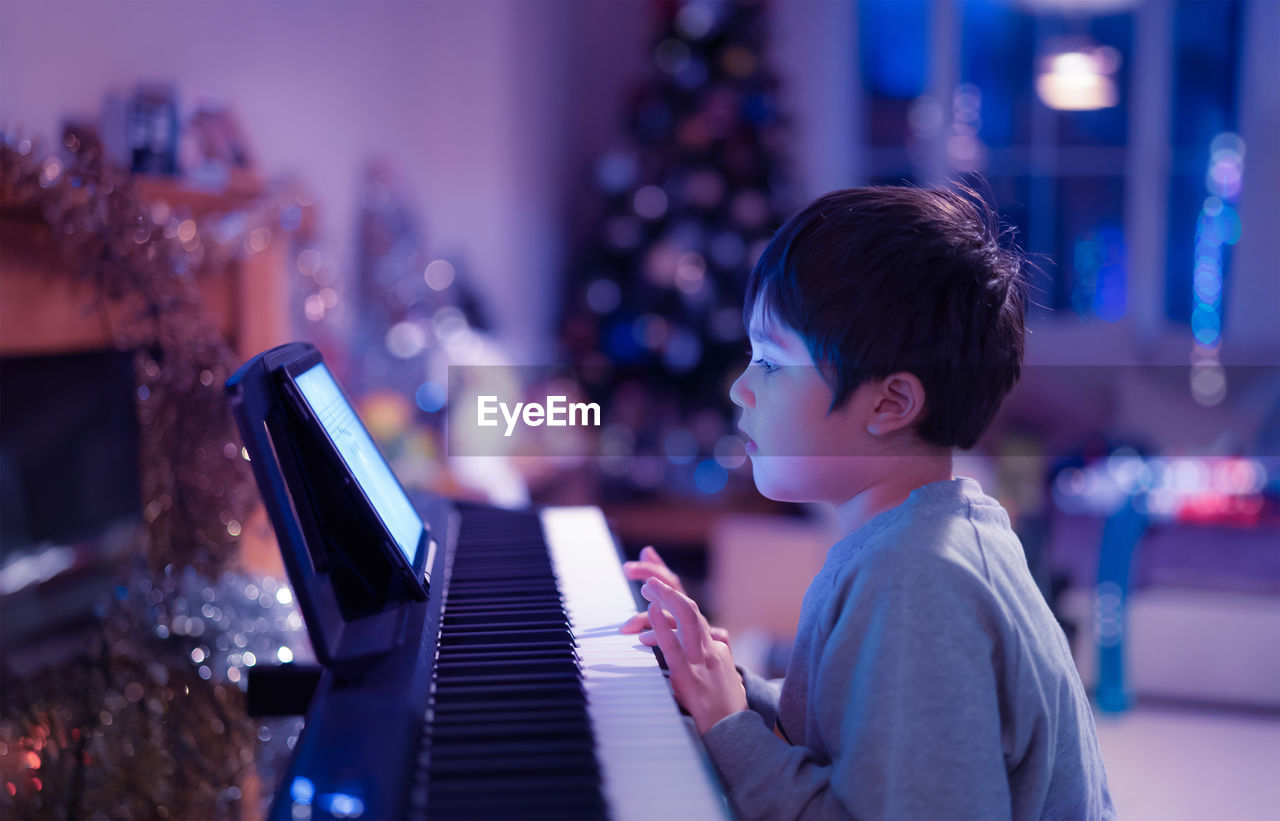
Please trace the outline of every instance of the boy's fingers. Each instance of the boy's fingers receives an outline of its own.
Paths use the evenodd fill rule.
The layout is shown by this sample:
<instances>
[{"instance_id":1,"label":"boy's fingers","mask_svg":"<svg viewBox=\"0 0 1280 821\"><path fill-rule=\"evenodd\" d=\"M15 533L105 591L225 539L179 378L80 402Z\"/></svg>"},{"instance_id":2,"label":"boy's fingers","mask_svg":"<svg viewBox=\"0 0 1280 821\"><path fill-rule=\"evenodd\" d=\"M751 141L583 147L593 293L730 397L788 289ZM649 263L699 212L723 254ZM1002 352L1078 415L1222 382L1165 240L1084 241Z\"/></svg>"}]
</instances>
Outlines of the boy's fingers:
<instances>
[{"instance_id":1,"label":"boy's fingers","mask_svg":"<svg viewBox=\"0 0 1280 821\"><path fill-rule=\"evenodd\" d=\"M644 645L652 647L657 645L655 634L653 630L649 630L644 632L643 632L638 636L638 640Z\"/></svg>"},{"instance_id":2,"label":"boy's fingers","mask_svg":"<svg viewBox=\"0 0 1280 821\"><path fill-rule=\"evenodd\" d=\"M670 611L676 623L678 639L690 663L695 664L703 664L710 647L709 629L691 599L665 584L654 576L648 580L642 589L642 595ZM651 621L654 607L650 607Z\"/></svg>"},{"instance_id":3,"label":"boy's fingers","mask_svg":"<svg viewBox=\"0 0 1280 821\"><path fill-rule=\"evenodd\" d=\"M650 604L649 611L650 620L653 627L652 631L656 644L662 651L668 667L675 676L677 668L682 671L689 665L678 640L669 623L665 618L659 605L655 602Z\"/></svg>"},{"instance_id":4,"label":"boy's fingers","mask_svg":"<svg viewBox=\"0 0 1280 821\"><path fill-rule=\"evenodd\" d=\"M622 566L626 578L634 580L642 580L655 576L674 589L681 593L685 593L683 585L678 575L668 567L654 548L650 545L642 549L637 560L624 562Z\"/></svg>"},{"instance_id":5,"label":"boy's fingers","mask_svg":"<svg viewBox=\"0 0 1280 821\"><path fill-rule=\"evenodd\" d=\"M675 577L665 565L642 561L623 563L624 575L629 579L642 580L655 576L674 587Z\"/></svg>"},{"instance_id":6,"label":"boy's fingers","mask_svg":"<svg viewBox=\"0 0 1280 821\"><path fill-rule=\"evenodd\" d=\"M661 558L655 548L651 545L643 548L640 553L640 559L660 566L666 568L665 562Z\"/></svg>"},{"instance_id":7,"label":"boy's fingers","mask_svg":"<svg viewBox=\"0 0 1280 821\"><path fill-rule=\"evenodd\" d=\"M619 632L625 634L633 634L651 630L650 618L647 611L632 616L619 627ZM674 623L674 618L668 613L664 613L669 622Z\"/></svg>"},{"instance_id":8,"label":"boy's fingers","mask_svg":"<svg viewBox=\"0 0 1280 821\"><path fill-rule=\"evenodd\" d=\"M637 633L650 628L648 613L638 613L627 620L619 627L619 632L626 634Z\"/></svg>"}]
</instances>

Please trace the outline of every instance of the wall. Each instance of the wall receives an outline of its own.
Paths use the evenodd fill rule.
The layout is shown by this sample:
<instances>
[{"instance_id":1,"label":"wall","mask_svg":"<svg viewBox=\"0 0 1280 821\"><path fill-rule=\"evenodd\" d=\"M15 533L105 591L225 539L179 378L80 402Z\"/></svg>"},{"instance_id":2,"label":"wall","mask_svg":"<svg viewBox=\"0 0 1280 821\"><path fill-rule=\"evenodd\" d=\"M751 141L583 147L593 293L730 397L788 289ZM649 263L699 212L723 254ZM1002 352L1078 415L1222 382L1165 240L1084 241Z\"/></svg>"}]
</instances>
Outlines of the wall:
<instances>
[{"instance_id":1,"label":"wall","mask_svg":"<svg viewBox=\"0 0 1280 821\"><path fill-rule=\"evenodd\" d=\"M53 137L65 115L95 115L108 88L127 93L142 78L174 81L189 104L205 92L232 103L267 174L294 172L320 195L322 237L347 273L355 261L354 234L362 169L367 156L380 153L398 170L425 223L430 252L460 256L517 359L536 363L550 355L568 245L590 226L568 224L590 204L589 161L620 134L626 87L647 75L654 4L645 2L519 2L515 0L271 3L238 1L167 4L115 0L50 3L8 0L0 4L0 124ZM783 105L793 118L792 166L804 196L860 181L856 4L794 0L773 5L772 58L783 87ZM1280 333L1273 319L1280 281L1274 274L1280 232L1264 230L1280 215L1280 198L1260 181L1275 178L1280 120L1280 87L1271 80L1276 57L1264 40L1280 16L1276 3L1249 2L1246 51L1242 58L1242 128L1249 150L1241 211L1247 226L1233 262L1224 356L1230 361L1273 362L1280 353ZM1134 323L1151 360L1167 347L1181 363L1191 346L1188 332L1163 323L1158 288L1135 280ZM1074 349L1071 340L1045 328L1036 343L1051 360Z\"/></svg>"},{"instance_id":2,"label":"wall","mask_svg":"<svg viewBox=\"0 0 1280 821\"><path fill-rule=\"evenodd\" d=\"M425 225L429 252L461 255L503 336L519 359L536 363L549 355L563 259L566 177L576 175L619 121L617 88L643 59L648 8L635 4L473 2L287 3L243 2L165 4L121 1L57 3L6 0L0 4L0 125L56 140L65 116L96 117L109 89L128 94L140 79L173 82L186 106L203 94L221 98L234 107L265 175L296 173L319 197L322 240L347 275L354 265L359 190L365 159L377 153L398 172Z\"/></svg>"}]
</instances>

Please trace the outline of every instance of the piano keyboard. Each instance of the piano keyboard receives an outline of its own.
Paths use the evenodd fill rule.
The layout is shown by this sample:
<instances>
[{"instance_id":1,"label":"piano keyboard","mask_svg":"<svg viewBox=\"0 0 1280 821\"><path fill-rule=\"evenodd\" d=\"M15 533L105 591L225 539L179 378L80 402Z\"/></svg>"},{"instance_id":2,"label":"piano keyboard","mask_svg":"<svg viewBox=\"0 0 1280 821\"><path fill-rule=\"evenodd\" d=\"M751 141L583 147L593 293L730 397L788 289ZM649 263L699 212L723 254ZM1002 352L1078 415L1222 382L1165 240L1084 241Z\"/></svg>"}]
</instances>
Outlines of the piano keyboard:
<instances>
[{"instance_id":1,"label":"piano keyboard","mask_svg":"<svg viewBox=\"0 0 1280 821\"><path fill-rule=\"evenodd\" d=\"M438 620L423 602L412 606L424 621L410 622L404 648L380 660L358 681L345 682L326 673L317 690L293 762L270 813L272 820L313 821L322 817L449 819L716 819L730 816L690 722L682 717L653 651L616 630L636 609L602 513L596 508L551 508L536 514L460 505L461 525L443 577L443 607ZM415 716L406 726L398 716Z\"/></svg>"}]
</instances>

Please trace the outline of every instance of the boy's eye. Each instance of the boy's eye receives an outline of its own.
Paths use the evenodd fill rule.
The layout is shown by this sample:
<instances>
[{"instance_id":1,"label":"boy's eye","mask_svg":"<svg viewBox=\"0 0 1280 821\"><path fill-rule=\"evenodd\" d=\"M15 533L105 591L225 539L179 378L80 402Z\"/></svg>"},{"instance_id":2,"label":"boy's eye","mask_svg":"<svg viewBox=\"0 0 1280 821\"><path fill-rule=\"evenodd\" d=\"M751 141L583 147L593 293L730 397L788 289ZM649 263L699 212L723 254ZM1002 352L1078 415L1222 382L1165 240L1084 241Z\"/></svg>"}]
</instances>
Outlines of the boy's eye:
<instances>
[{"instance_id":1,"label":"boy's eye","mask_svg":"<svg viewBox=\"0 0 1280 821\"><path fill-rule=\"evenodd\" d=\"M776 366L767 361L762 358L753 360L753 363L761 366L765 370L766 374L770 374L775 373L778 369Z\"/></svg>"}]
</instances>

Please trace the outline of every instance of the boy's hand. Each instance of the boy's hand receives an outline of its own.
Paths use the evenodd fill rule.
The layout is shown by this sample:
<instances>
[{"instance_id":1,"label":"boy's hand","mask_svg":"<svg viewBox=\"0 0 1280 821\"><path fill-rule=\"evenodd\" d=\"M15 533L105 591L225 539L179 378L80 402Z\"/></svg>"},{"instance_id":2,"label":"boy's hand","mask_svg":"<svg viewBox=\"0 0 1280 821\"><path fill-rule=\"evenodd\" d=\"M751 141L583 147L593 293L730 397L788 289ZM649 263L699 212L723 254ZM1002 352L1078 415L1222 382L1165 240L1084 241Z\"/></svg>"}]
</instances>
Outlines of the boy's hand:
<instances>
[{"instance_id":1,"label":"boy's hand","mask_svg":"<svg viewBox=\"0 0 1280 821\"><path fill-rule=\"evenodd\" d=\"M654 640L663 653L677 700L692 716L700 734L704 734L719 720L733 713L748 709L745 688L734 664L728 645L715 639L708 624L693 601L655 576L648 579L641 589L642 595L651 602L648 612Z\"/></svg>"},{"instance_id":2,"label":"boy's hand","mask_svg":"<svg viewBox=\"0 0 1280 821\"><path fill-rule=\"evenodd\" d=\"M667 585L683 595L687 594L678 576L665 563L654 548L650 545L641 550L638 561L624 562L623 567L624 573L629 580L646 580L652 577L656 577ZM636 614L621 625L619 629L621 633L628 634L640 633L640 642L649 646L656 646L656 640L651 631L652 627L648 611ZM730 635L726 628L710 626L711 635L715 640L730 644Z\"/></svg>"},{"instance_id":3,"label":"boy's hand","mask_svg":"<svg viewBox=\"0 0 1280 821\"><path fill-rule=\"evenodd\" d=\"M639 633L639 642L651 647L657 646L656 639L653 633L649 612L646 610L633 616L620 626L619 632L626 634ZM729 631L725 628L712 625L708 625L711 637L715 640L731 647ZM671 614L664 611L668 621L672 620Z\"/></svg>"},{"instance_id":4,"label":"boy's hand","mask_svg":"<svg viewBox=\"0 0 1280 821\"><path fill-rule=\"evenodd\" d=\"M622 565L625 576L631 580L645 580L651 577L657 577L667 585L682 594L687 594L678 576L665 563L654 548L650 545L643 548L639 555L639 560L626 562Z\"/></svg>"}]
</instances>

